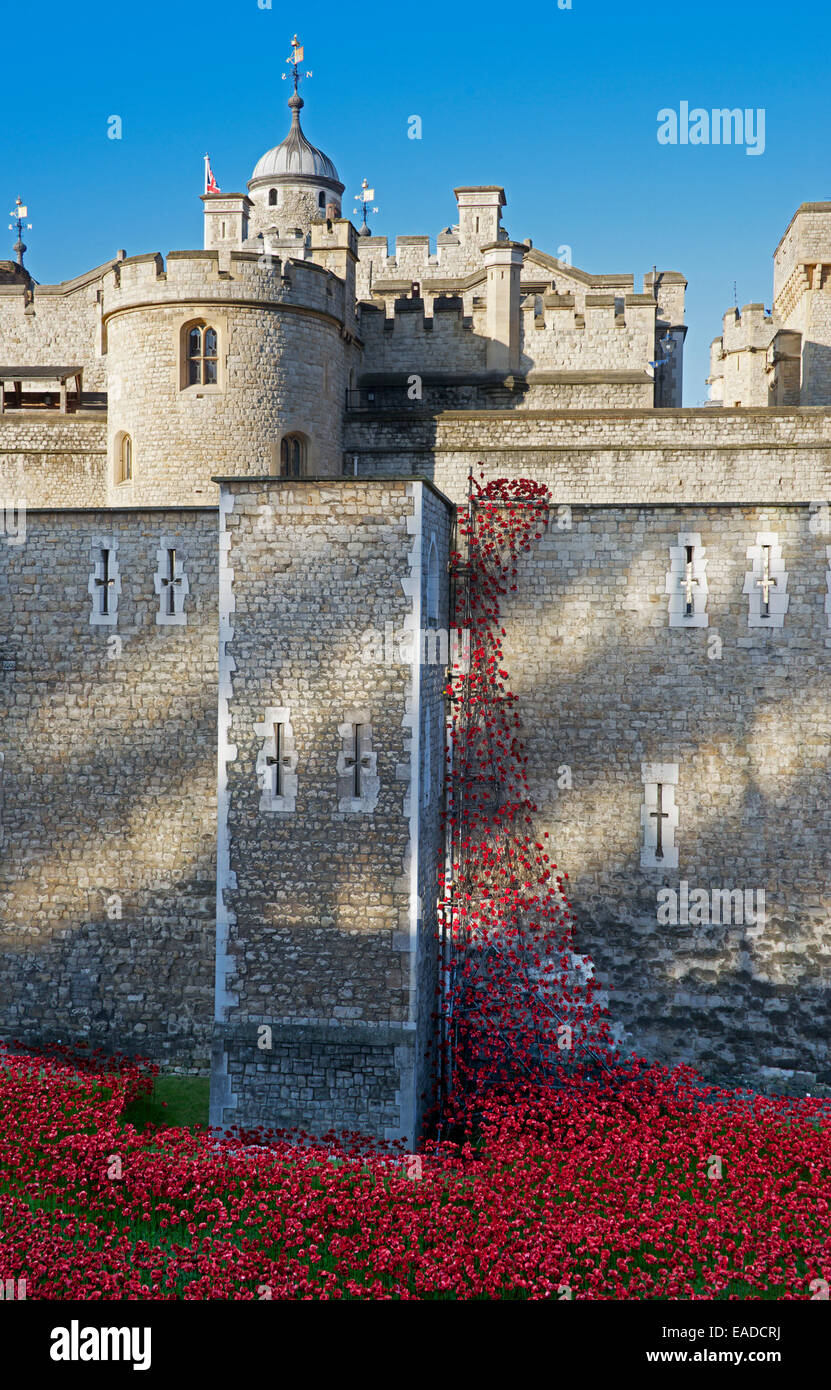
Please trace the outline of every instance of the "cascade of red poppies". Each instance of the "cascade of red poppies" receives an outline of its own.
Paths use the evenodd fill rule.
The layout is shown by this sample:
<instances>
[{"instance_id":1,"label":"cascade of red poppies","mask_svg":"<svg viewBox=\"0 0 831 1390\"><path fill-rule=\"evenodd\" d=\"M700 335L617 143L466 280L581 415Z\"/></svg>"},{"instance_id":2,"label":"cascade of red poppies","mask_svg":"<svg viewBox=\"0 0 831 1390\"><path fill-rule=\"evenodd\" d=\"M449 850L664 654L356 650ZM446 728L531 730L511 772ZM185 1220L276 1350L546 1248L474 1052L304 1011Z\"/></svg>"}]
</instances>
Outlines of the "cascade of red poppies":
<instances>
[{"instance_id":1,"label":"cascade of red poppies","mask_svg":"<svg viewBox=\"0 0 831 1390\"><path fill-rule=\"evenodd\" d=\"M607 1069L612 1048L607 1017L589 961L574 954L572 906L567 896L567 873L559 871L549 852L547 832L537 833L516 696L509 689L503 654L502 600L517 587L519 561L548 526L550 496L544 485L527 479L479 481L470 475L468 506L459 512L457 548L451 558L457 632L462 634L446 695L451 709L447 775L446 860L442 875L443 1065L445 1103L451 1112L480 1106L486 1095L521 1086L558 1084L581 1063Z\"/></svg>"}]
</instances>

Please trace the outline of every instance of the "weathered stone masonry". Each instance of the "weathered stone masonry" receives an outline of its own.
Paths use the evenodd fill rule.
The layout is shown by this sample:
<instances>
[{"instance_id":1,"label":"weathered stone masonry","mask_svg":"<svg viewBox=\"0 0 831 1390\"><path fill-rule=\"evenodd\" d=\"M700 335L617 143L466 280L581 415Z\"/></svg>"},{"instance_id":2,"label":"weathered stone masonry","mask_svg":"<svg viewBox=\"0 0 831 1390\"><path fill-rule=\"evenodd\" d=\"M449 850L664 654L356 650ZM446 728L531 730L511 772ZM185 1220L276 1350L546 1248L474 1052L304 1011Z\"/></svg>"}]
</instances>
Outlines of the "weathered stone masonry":
<instances>
[{"instance_id":1,"label":"weathered stone masonry","mask_svg":"<svg viewBox=\"0 0 831 1390\"><path fill-rule=\"evenodd\" d=\"M223 607L220 733L220 920L213 1076L213 1122L359 1129L412 1142L424 1104L424 1056L435 1009L435 889L429 889L439 851L439 797L422 797L421 741L426 720L438 731L442 720L441 675L424 671L418 643L407 661L373 659L369 636L422 628L431 544L446 588L449 530L448 503L421 481L284 480L261 478L222 481ZM264 715L270 709L290 711L296 762L296 802L291 810L264 810L257 768ZM342 784L354 774L354 762L344 761L344 743L357 723L366 762L353 802ZM446 622L446 598L438 616Z\"/></svg>"},{"instance_id":2,"label":"weathered stone masonry","mask_svg":"<svg viewBox=\"0 0 831 1390\"><path fill-rule=\"evenodd\" d=\"M626 502L637 499L692 503L697 500L821 500L831 493L831 412L812 408L749 410L684 409L680 410L538 410L444 410L432 415L428 402L412 410L351 411L346 418L345 447L361 475L374 476L411 472L428 477L457 503L465 497L469 470L482 471L487 478L529 476L545 482L557 503Z\"/></svg>"},{"instance_id":3,"label":"weathered stone masonry","mask_svg":"<svg viewBox=\"0 0 831 1390\"><path fill-rule=\"evenodd\" d=\"M0 1036L34 1041L83 1039L110 1050L143 1053L178 1067L205 1070L208 1058L214 950L216 654L216 511L159 507L138 513L107 511L28 512L24 545L0 541L0 750L3 756L4 835L0 847ZM161 537L174 540L189 583L185 625L159 626L154 576ZM114 625L91 624L92 553L102 539L116 544L121 591Z\"/></svg>"},{"instance_id":4,"label":"weathered stone masonry","mask_svg":"<svg viewBox=\"0 0 831 1390\"><path fill-rule=\"evenodd\" d=\"M827 571L829 471L829 412L802 408L786 410L694 410L650 412L440 412L352 412L346 434L367 473L423 468L457 502L464 500L470 469L486 478L531 476L549 486L554 504L548 530L522 561L517 592L506 605L506 661L521 705L532 790L561 865L571 876L579 925L577 949L594 957L600 979L613 986L612 1011L638 1049L655 1058L694 1061L707 1074L814 1089L831 1083L829 988L831 969L827 779L831 740L827 702ZM765 891L769 921L759 939L737 927L658 924L656 892L664 881L678 891L681 879L698 888ZM677 789L679 869L669 880L641 871L643 764L680 765ZM707 558L707 628L671 627L665 579L679 535L699 535ZM774 532L787 570L788 611L777 630L749 626L750 593L761 573L758 537ZM715 636L722 645L720 659L709 659L707 642ZM564 767L574 782L571 791L557 787Z\"/></svg>"},{"instance_id":5,"label":"weathered stone masonry","mask_svg":"<svg viewBox=\"0 0 831 1390\"><path fill-rule=\"evenodd\" d=\"M31 508L91 507L104 505L106 494L106 412L86 410L69 417L53 412L20 411L0 417L0 503L24 501Z\"/></svg>"},{"instance_id":6,"label":"weathered stone masonry","mask_svg":"<svg viewBox=\"0 0 831 1390\"><path fill-rule=\"evenodd\" d=\"M539 830L549 830L560 866L568 871L577 915L577 950L591 954L603 983L613 985L612 1011L642 1052L663 1062L693 1061L708 1076L763 1084L786 1081L792 1071L807 1090L831 1089L831 818L827 791L831 735L828 695L831 646L825 609L827 542L807 505L777 504L765 507L701 504L697 508L643 505L574 508L568 530L553 525L520 562L517 592L505 600L505 659L520 703L532 794L539 804ZM663 884L680 893L682 880L692 889L764 890L766 923L659 922L657 892ZM677 869L641 867L643 765L677 765ZM706 548L708 627L671 627L664 584L670 547L694 526ZM745 576L752 567L746 553L760 534L776 533L787 569L788 604L782 627L749 626Z\"/></svg>"}]
</instances>

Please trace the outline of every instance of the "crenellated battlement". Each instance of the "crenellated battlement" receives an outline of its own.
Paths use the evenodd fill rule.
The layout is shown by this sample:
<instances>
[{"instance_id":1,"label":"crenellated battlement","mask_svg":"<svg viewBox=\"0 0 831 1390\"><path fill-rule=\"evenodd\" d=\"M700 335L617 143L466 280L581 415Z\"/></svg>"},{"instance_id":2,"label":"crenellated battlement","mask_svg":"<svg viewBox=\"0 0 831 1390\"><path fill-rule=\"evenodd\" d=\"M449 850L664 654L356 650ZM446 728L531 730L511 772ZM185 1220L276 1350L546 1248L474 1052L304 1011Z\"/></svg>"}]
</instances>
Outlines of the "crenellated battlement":
<instances>
[{"instance_id":1,"label":"crenellated battlement","mask_svg":"<svg viewBox=\"0 0 831 1390\"><path fill-rule=\"evenodd\" d=\"M386 312L384 303L365 302L360 305L361 320L369 332L380 325L383 332L391 332L401 329L406 331L416 327L428 332L432 332L437 315L442 325L471 319L471 315L466 316L463 297L459 295L437 295L430 301L421 296L401 297L393 300L391 313Z\"/></svg>"},{"instance_id":2,"label":"crenellated battlement","mask_svg":"<svg viewBox=\"0 0 831 1390\"><path fill-rule=\"evenodd\" d=\"M768 313L762 303L754 302L724 313L722 335L712 341L710 351L711 370L708 378L712 399L724 405L748 405L799 404L799 343L794 344L794 334L782 329L775 314ZM792 365L795 357L797 364L796 377Z\"/></svg>"},{"instance_id":3,"label":"crenellated battlement","mask_svg":"<svg viewBox=\"0 0 831 1390\"><path fill-rule=\"evenodd\" d=\"M768 313L762 303L751 303L744 306L739 312L738 308L726 312L723 317L723 328L722 341L725 352L753 350L766 350L771 338L775 323L774 316Z\"/></svg>"},{"instance_id":4,"label":"crenellated battlement","mask_svg":"<svg viewBox=\"0 0 831 1390\"><path fill-rule=\"evenodd\" d=\"M573 293L529 292L521 285L520 309L529 332L532 328L551 330L556 333L567 331L598 332L624 328L639 332L653 330L657 306L652 294L587 294L579 305ZM484 319L487 301L486 295L442 293L401 296L391 301L365 301L359 306L364 334L371 336L380 330L386 333L420 330L431 334L437 325L444 329L451 324L463 324L471 331L477 331L480 316Z\"/></svg>"},{"instance_id":5,"label":"crenellated battlement","mask_svg":"<svg viewBox=\"0 0 831 1390\"><path fill-rule=\"evenodd\" d=\"M636 292L633 273L593 275L571 264L570 247L560 246L556 257L534 248L531 240L512 241L501 222L505 191L495 186L456 188L458 222L438 234L433 252L427 235L397 236L392 256L387 237L366 236L359 241L356 289L362 310L367 352L363 372L405 370L412 372L450 370L449 353L456 354L456 371L481 370L548 388L537 404L565 405L560 392L562 373L580 373L581 403L591 407L604 404L679 406L681 402L686 279L679 272L654 270L643 278L643 293Z\"/></svg>"},{"instance_id":6,"label":"crenellated battlement","mask_svg":"<svg viewBox=\"0 0 831 1390\"><path fill-rule=\"evenodd\" d=\"M485 308L473 315L466 314L461 296L440 296L433 299L430 314L423 298L399 298L394 302L392 314L387 314L383 306L363 303L360 307L360 333L364 347L364 370L370 372L408 371L417 373L427 371L459 372L486 371Z\"/></svg>"},{"instance_id":7,"label":"crenellated battlement","mask_svg":"<svg viewBox=\"0 0 831 1390\"><path fill-rule=\"evenodd\" d=\"M464 292L400 296L360 305L360 331L364 347L363 382L388 373L468 375L518 373L539 388L545 374L571 372L638 375L634 387L641 405L644 387L649 385L648 364L654 353L656 304L652 294L588 293L578 302L574 294L549 291L524 293L519 279L510 287L497 266L494 273ZM554 401L557 393L547 389L545 398ZM504 300L504 319L499 319L499 308ZM544 385L553 386L546 375Z\"/></svg>"},{"instance_id":8,"label":"crenellated battlement","mask_svg":"<svg viewBox=\"0 0 831 1390\"><path fill-rule=\"evenodd\" d=\"M241 306L285 305L331 315L343 322L345 309L344 282L330 270L310 260L302 261L245 251L188 250L169 252L166 263L158 252L128 258L112 267L103 278L104 319L127 309L200 301Z\"/></svg>"},{"instance_id":9,"label":"crenellated battlement","mask_svg":"<svg viewBox=\"0 0 831 1390\"><path fill-rule=\"evenodd\" d=\"M524 293L521 305L527 338L533 330L550 330L555 333L569 332L604 333L613 330L628 329L635 332L651 334L655 329L656 305L653 295L629 293L619 296L612 293L587 293L580 303L574 294L547 291L543 293Z\"/></svg>"}]
</instances>

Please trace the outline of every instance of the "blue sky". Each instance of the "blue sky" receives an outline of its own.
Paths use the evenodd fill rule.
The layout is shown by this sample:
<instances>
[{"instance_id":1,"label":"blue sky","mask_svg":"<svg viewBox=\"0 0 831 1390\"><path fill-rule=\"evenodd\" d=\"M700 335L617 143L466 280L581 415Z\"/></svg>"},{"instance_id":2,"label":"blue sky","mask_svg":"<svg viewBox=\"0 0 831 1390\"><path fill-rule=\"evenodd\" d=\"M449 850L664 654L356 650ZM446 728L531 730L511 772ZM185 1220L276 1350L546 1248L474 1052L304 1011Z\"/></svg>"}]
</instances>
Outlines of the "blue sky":
<instances>
[{"instance_id":1,"label":"blue sky","mask_svg":"<svg viewBox=\"0 0 831 1390\"><path fill-rule=\"evenodd\" d=\"M685 405L705 400L708 347L737 288L739 304L772 299L772 252L797 204L831 198L831 171L827 166L827 8L816 0L784 6L767 0L658 4L573 0L571 9L530 1L515 11L487 0L465 7L367 1L358 7L320 1L310 8L245 0L111 5L89 0L80 23L73 7L44 0L27 19L37 61L6 64L6 117L0 181L9 210L18 194L30 204L27 264L41 283L69 278L125 249L130 254L201 246L202 155L208 150L222 190L243 190L255 162L288 129L286 59L295 30L306 45L304 130L334 160L350 199L367 176L381 211L370 219L374 233L435 233L455 219L454 184L499 183L506 188L505 225L512 236L553 252L569 244L575 265L594 273L633 271L637 280L652 267L682 271L688 280ZM754 156L737 146L659 145L657 112L687 100L691 106L765 109L765 153ZM108 117L122 117L122 140L107 139ZM422 140L407 139L407 119L422 117Z\"/></svg>"}]
</instances>

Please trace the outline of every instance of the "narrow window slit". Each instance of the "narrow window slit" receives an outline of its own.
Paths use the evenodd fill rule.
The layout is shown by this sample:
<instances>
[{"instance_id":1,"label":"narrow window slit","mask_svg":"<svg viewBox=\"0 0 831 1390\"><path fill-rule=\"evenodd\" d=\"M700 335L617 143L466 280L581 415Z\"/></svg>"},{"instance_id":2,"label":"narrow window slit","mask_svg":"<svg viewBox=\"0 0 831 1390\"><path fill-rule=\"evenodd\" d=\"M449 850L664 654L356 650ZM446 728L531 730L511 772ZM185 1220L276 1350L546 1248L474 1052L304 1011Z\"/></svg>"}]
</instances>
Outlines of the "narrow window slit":
<instances>
[{"instance_id":1,"label":"narrow window slit","mask_svg":"<svg viewBox=\"0 0 831 1390\"><path fill-rule=\"evenodd\" d=\"M284 794L283 760L284 756L284 725L278 722L273 724L274 756L269 755L265 758L267 765L273 768L273 795L281 798Z\"/></svg>"},{"instance_id":2,"label":"narrow window slit","mask_svg":"<svg viewBox=\"0 0 831 1390\"><path fill-rule=\"evenodd\" d=\"M669 818L669 813L663 810L663 784L657 783L657 806L656 810L649 813L651 817L656 819L656 842L655 857L659 859L663 859L663 821Z\"/></svg>"},{"instance_id":3,"label":"narrow window slit","mask_svg":"<svg viewBox=\"0 0 831 1390\"><path fill-rule=\"evenodd\" d=\"M101 576L94 579L99 592L99 614L108 616L110 611L109 605L110 591L114 581L110 573L110 550L102 548L100 552Z\"/></svg>"}]
</instances>

